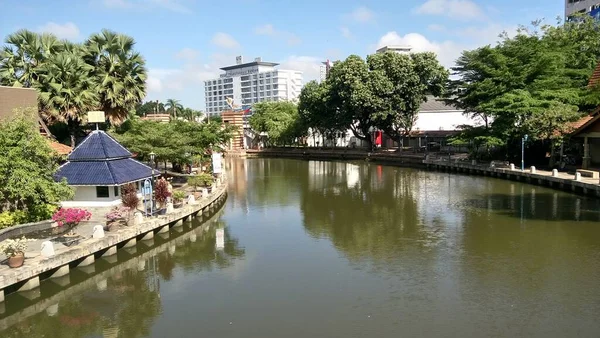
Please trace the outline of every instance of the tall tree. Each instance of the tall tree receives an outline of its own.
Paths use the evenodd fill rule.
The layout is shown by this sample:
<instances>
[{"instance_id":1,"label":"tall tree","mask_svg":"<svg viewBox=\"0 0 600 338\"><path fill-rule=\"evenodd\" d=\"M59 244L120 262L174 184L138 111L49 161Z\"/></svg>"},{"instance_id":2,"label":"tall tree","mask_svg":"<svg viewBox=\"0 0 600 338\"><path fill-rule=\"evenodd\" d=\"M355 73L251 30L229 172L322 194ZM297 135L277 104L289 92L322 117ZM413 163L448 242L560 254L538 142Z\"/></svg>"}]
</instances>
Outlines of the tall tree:
<instances>
[{"instance_id":1,"label":"tall tree","mask_svg":"<svg viewBox=\"0 0 600 338\"><path fill-rule=\"evenodd\" d=\"M102 30L102 32L91 36L84 42L84 61L93 68L90 74L98 86L99 108L105 112L110 122L114 124L120 124L127 118L129 111L134 109L136 104L142 101L146 94L146 85L147 73L143 57L134 50L135 41L131 37L108 30Z\"/></svg>"},{"instance_id":2,"label":"tall tree","mask_svg":"<svg viewBox=\"0 0 600 338\"><path fill-rule=\"evenodd\" d=\"M313 135L318 134L327 139L335 139L335 135L340 132L346 132L348 128L340 117L341 112L336 105L332 102L330 86L327 82L318 83L315 81L310 81L303 87L299 96L298 112L304 126L311 129Z\"/></svg>"},{"instance_id":3,"label":"tall tree","mask_svg":"<svg viewBox=\"0 0 600 338\"><path fill-rule=\"evenodd\" d=\"M75 146L76 137L75 133L86 113L96 105L98 97L96 83L89 77L92 67L84 62L77 53L64 51L54 55L40 67L39 77L35 86L39 91L39 105L42 112L47 116L67 124L71 139L71 147Z\"/></svg>"},{"instance_id":4,"label":"tall tree","mask_svg":"<svg viewBox=\"0 0 600 338\"><path fill-rule=\"evenodd\" d=\"M172 99L168 99L166 102L165 107L171 116L175 119L177 119L177 111L181 112L183 110L183 106L181 104L179 100Z\"/></svg>"},{"instance_id":5,"label":"tall tree","mask_svg":"<svg viewBox=\"0 0 600 338\"><path fill-rule=\"evenodd\" d=\"M54 35L48 34L40 34L27 30L20 30L12 34L8 35L5 41L7 45L3 46L0 52L0 84L8 86L25 87L29 88L34 86L39 79L39 75L40 67L53 55L65 49L65 44L57 39Z\"/></svg>"},{"instance_id":6,"label":"tall tree","mask_svg":"<svg viewBox=\"0 0 600 338\"><path fill-rule=\"evenodd\" d=\"M297 106L291 102L284 101L280 102L262 102L258 103L253 106L253 114L250 118L249 123L252 129L260 133L267 133L269 141L274 144L289 144L293 143L295 139L304 135L306 133L301 124Z\"/></svg>"},{"instance_id":7,"label":"tall tree","mask_svg":"<svg viewBox=\"0 0 600 338\"><path fill-rule=\"evenodd\" d=\"M381 90L374 94L389 105L383 110L375 113L373 117L378 127L383 130L392 138L398 138L399 144L401 136L408 136L411 132L417 119L421 104L427 100L427 95L441 96L448 79L449 73L438 61L434 53L414 53L407 56L392 52L370 55L367 60L371 72L381 71L385 75L381 81L388 81L385 85L386 90Z\"/></svg>"}]
</instances>

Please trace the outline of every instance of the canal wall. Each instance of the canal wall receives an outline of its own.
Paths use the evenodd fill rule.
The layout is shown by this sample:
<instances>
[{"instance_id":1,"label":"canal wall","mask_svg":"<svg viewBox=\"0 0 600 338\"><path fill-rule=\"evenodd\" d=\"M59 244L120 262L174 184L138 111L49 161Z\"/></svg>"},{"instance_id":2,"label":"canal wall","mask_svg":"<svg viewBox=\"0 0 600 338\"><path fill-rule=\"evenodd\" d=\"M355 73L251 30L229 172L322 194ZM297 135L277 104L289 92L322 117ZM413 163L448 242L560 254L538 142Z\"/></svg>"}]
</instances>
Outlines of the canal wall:
<instances>
[{"instance_id":1,"label":"canal wall","mask_svg":"<svg viewBox=\"0 0 600 338\"><path fill-rule=\"evenodd\" d=\"M453 172L462 174L487 176L514 181L518 181L587 196L600 197L600 180L592 178L584 177L580 175L554 171L548 171L538 170L534 167L527 168L523 171L509 164L492 162L480 163L469 161L463 156L458 155L437 157L424 154L409 154L390 152L380 152L372 153L363 151L347 149L334 149L330 150L301 148L275 148L260 150L247 150L247 157L286 158L314 160L354 160L369 161L391 165L410 167L447 172Z\"/></svg>"},{"instance_id":2,"label":"canal wall","mask_svg":"<svg viewBox=\"0 0 600 338\"><path fill-rule=\"evenodd\" d=\"M17 291L31 291L39 287L41 279L62 277L68 274L71 268L92 265L97 258L115 255L118 249L134 246L138 240L149 240L153 238L155 233L163 233L168 232L170 227L178 227L191 217L195 217L212 208L226 198L227 182L217 184L207 197L177 209L165 215L144 219L140 224L124 228L114 232L105 232L103 237L82 240L78 245L59 250L49 257L38 256L31 258L26 258L24 265L18 268L10 268L4 265L0 269L0 301L4 301L5 294Z\"/></svg>"},{"instance_id":3,"label":"canal wall","mask_svg":"<svg viewBox=\"0 0 600 338\"><path fill-rule=\"evenodd\" d=\"M210 228L212 220L217 219L222 212L221 208L226 199L221 199L215 213L209 215L205 214L202 216L208 216L201 225L194 227L191 222L185 223L183 227L173 228L174 231L168 232L160 235L161 238L168 239L168 242L156 246L153 240L143 241L145 245L141 246L128 248L124 250L130 257L115 263L108 259L104 261L110 263L110 267L101 271L96 271L94 264L85 268L85 274L89 274L88 278L72 286L69 275L48 281L56 284L64 289L44 298L38 290L28 293L29 298L35 297L37 301L33 304L13 313L5 314L5 304L0 302L0 331L5 330L34 315L46 311L48 316L53 316L59 303L92 288L102 289L109 277L127 270L134 269L141 271L147 268L146 263L150 258L168 250L175 250L187 241L195 242L199 238Z\"/></svg>"}]
</instances>

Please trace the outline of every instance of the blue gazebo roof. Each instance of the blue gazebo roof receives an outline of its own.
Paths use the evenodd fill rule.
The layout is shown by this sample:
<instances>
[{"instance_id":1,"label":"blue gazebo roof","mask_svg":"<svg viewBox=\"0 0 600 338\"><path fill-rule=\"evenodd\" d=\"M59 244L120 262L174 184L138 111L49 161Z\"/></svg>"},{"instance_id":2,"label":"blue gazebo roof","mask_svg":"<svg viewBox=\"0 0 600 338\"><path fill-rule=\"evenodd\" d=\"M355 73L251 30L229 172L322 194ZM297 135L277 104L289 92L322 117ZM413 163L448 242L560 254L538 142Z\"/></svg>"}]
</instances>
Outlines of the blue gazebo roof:
<instances>
[{"instance_id":1,"label":"blue gazebo roof","mask_svg":"<svg viewBox=\"0 0 600 338\"><path fill-rule=\"evenodd\" d=\"M79 186L85 185L100 186L120 185L148 178L153 174L158 175L158 171L152 169L148 166L132 158L132 154L112 137L103 131L97 130L90 133L71 153L67 158L68 161L60 167L55 176L56 181L66 178L68 184Z\"/></svg>"}]
</instances>

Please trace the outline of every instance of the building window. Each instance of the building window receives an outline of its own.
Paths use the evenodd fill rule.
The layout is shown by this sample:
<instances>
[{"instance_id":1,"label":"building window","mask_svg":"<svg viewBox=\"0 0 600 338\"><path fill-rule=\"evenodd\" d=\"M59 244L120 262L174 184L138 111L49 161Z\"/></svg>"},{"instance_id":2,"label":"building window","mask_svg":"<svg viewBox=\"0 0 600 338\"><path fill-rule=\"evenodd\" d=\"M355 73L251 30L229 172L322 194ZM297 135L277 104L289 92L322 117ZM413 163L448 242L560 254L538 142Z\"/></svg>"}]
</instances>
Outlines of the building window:
<instances>
[{"instance_id":1,"label":"building window","mask_svg":"<svg viewBox=\"0 0 600 338\"><path fill-rule=\"evenodd\" d=\"M105 186L96 186L96 197L99 198L108 198L109 196L109 187Z\"/></svg>"},{"instance_id":2,"label":"building window","mask_svg":"<svg viewBox=\"0 0 600 338\"><path fill-rule=\"evenodd\" d=\"M120 187L118 186L114 186L114 196L117 197L119 196L120 192Z\"/></svg>"}]
</instances>

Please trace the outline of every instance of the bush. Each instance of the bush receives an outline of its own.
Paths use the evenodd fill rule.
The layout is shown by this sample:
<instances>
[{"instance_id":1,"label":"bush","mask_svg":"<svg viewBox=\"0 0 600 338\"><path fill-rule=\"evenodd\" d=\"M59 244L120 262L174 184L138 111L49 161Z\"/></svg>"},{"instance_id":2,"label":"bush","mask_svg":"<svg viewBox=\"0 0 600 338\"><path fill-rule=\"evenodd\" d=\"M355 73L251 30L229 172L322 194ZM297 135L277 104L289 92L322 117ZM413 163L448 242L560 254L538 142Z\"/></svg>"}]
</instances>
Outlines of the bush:
<instances>
[{"instance_id":1,"label":"bush","mask_svg":"<svg viewBox=\"0 0 600 338\"><path fill-rule=\"evenodd\" d=\"M114 221L118 220L125 219L128 214L130 210L130 208L126 207L115 207L108 213L107 213L105 217L106 217L107 221Z\"/></svg>"},{"instance_id":2,"label":"bush","mask_svg":"<svg viewBox=\"0 0 600 338\"><path fill-rule=\"evenodd\" d=\"M199 186L206 187L210 186L213 182L213 177L211 174L205 173L201 173L201 174L189 177L187 181L187 183L195 188Z\"/></svg>"},{"instance_id":3,"label":"bush","mask_svg":"<svg viewBox=\"0 0 600 338\"><path fill-rule=\"evenodd\" d=\"M181 191L175 191L173 194L173 198L175 202L180 202L184 200L187 196L185 192Z\"/></svg>"},{"instance_id":4,"label":"bush","mask_svg":"<svg viewBox=\"0 0 600 338\"><path fill-rule=\"evenodd\" d=\"M74 226L78 224L82 221L86 221L90 219L91 213L85 209L73 208L60 208L52 217L53 220L57 222L58 226Z\"/></svg>"},{"instance_id":5,"label":"bush","mask_svg":"<svg viewBox=\"0 0 600 338\"><path fill-rule=\"evenodd\" d=\"M164 178L160 178L157 182L154 189L154 195L155 199L160 205L164 205L164 204L171 195L171 193L168 188L168 183Z\"/></svg>"},{"instance_id":6,"label":"bush","mask_svg":"<svg viewBox=\"0 0 600 338\"><path fill-rule=\"evenodd\" d=\"M130 210L136 210L139 203L139 199L135 185L133 183L129 183L124 185L121 187L121 200L122 204Z\"/></svg>"}]
</instances>

